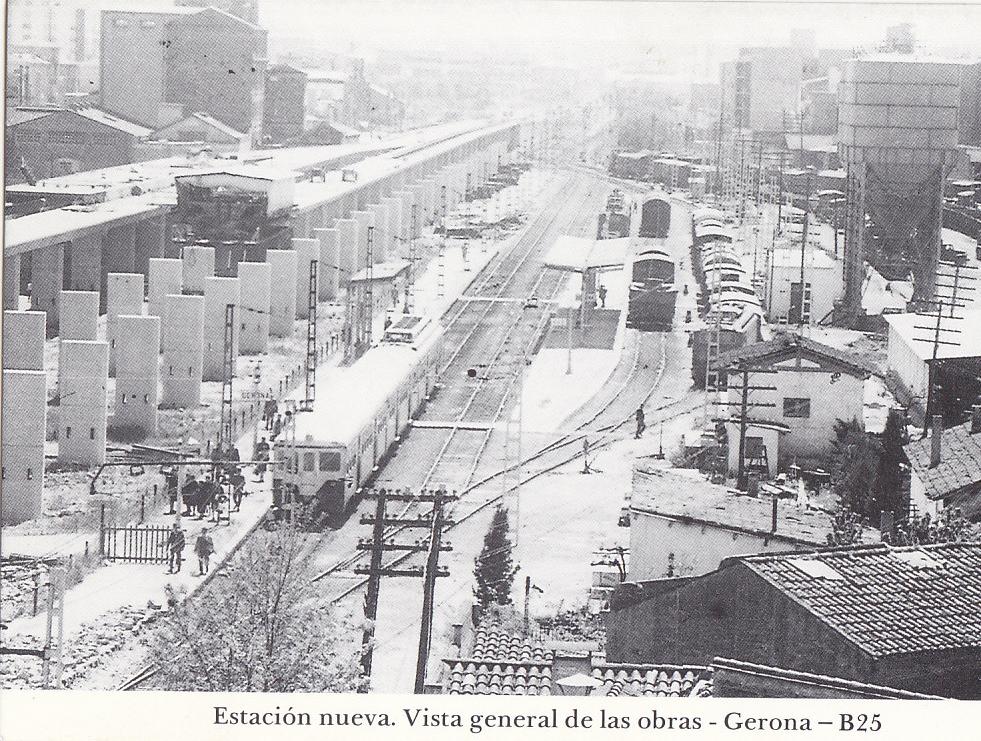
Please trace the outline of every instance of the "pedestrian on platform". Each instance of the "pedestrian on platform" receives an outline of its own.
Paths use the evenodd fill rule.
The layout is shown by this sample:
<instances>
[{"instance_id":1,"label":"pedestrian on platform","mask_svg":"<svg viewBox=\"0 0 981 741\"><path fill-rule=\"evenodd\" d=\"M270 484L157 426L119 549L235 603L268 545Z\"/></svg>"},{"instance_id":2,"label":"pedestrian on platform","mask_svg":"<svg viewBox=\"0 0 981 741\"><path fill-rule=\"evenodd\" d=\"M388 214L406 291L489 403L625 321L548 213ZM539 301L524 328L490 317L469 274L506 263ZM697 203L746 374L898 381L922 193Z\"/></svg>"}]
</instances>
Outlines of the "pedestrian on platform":
<instances>
[{"instance_id":1,"label":"pedestrian on platform","mask_svg":"<svg viewBox=\"0 0 981 741\"><path fill-rule=\"evenodd\" d=\"M607 293L607 288L601 284L598 290L598 295L600 300L601 308L605 308Z\"/></svg>"},{"instance_id":2,"label":"pedestrian on platform","mask_svg":"<svg viewBox=\"0 0 981 741\"><path fill-rule=\"evenodd\" d=\"M643 406L637 409L635 416L636 420L636 428L635 439L639 439L642 435L646 428L645 416Z\"/></svg>"},{"instance_id":3,"label":"pedestrian on platform","mask_svg":"<svg viewBox=\"0 0 981 741\"><path fill-rule=\"evenodd\" d=\"M195 552L198 558L199 564L199 576L205 575L209 570L209 563L210 557L214 552L214 546L213 541L206 528L203 527L195 543Z\"/></svg>"},{"instance_id":4,"label":"pedestrian on platform","mask_svg":"<svg viewBox=\"0 0 981 741\"><path fill-rule=\"evenodd\" d=\"M168 535L167 545L168 549L168 573L180 573L183 557L183 552L186 542L185 533L175 521Z\"/></svg>"}]
</instances>

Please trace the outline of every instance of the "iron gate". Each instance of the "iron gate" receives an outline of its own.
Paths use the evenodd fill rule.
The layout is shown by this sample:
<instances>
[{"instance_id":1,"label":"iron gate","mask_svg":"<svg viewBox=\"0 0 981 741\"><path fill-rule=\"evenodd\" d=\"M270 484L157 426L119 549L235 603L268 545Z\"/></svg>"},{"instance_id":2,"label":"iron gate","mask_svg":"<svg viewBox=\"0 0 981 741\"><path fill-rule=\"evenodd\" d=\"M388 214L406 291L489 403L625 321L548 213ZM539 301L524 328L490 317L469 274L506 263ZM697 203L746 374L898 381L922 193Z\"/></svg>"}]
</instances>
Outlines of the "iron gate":
<instances>
[{"instance_id":1,"label":"iron gate","mask_svg":"<svg viewBox=\"0 0 981 741\"><path fill-rule=\"evenodd\" d=\"M149 526L133 526L129 527L107 527L105 531L105 556L110 561L128 561L140 563L166 563L168 559L167 543L169 528Z\"/></svg>"}]
</instances>

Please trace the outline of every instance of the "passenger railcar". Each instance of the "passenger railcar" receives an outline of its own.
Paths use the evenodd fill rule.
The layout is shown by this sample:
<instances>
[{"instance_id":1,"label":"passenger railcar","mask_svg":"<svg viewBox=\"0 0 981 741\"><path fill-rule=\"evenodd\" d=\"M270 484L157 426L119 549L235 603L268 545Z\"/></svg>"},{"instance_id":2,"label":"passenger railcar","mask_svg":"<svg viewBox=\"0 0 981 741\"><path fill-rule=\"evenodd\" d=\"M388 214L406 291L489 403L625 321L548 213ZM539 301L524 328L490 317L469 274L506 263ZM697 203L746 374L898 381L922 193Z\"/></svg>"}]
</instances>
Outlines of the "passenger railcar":
<instances>
[{"instance_id":1,"label":"passenger railcar","mask_svg":"<svg viewBox=\"0 0 981 741\"><path fill-rule=\"evenodd\" d=\"M644 246L634 257L631 272L631 281L628 300L627 326L644 331L666 331L672 329L677 295L677 288L675 284L675 261L667 251L657 246Z\"/></svg>"},{"instance_id":2,"label":"passenger railcar","mask_svg":"<svg viewBox=\"0 0 981 741\"><path fill-rule=\"evenodd\" d=\"M671 216L671 205L669 199L664 194L656 194L646 198L641 206L640 222L638 236L642 238L667 239L669 231Z\"/></svg>"},{"instance_id":3,"label":"passenger railcar","mask_svg":"<svg viewBox=\"0 0 981 741\"><path fill-rule=\"evenodd\" d=\"M381 343L368 351L351 366L322 370L318 375L318 395L312 411L297 413L294 434L288 427L274 446L276 457L283 464L274 468L274 491L279 505L291 499L305 509L310 522L338 526L352 510L362 490L434 390L444 353L441 329L438 323L422 317L404 316L388 328Z\"/></svg>"}]
</instances>

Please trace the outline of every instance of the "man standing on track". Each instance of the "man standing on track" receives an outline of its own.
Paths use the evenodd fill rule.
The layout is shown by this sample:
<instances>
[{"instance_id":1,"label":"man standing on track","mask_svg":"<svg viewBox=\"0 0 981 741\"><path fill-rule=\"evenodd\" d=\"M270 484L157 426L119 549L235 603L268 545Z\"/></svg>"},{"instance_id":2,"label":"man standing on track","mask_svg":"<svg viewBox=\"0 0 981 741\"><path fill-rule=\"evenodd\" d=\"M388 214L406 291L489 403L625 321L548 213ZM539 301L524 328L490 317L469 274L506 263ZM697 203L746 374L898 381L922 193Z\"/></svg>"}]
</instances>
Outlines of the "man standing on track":
<instances>
[{"instance_id":1,"label":"man standing on track","mask_svg":"<svg viewBox=\"0 0 981 741\"><path fill-rule=\"evenodd\" d=\"M645 416L643 407L639 407L636 412L635 416L636 420L636 428L635 439L639 439L642 435L646 428Z\"/></svg>"}]
</instances>

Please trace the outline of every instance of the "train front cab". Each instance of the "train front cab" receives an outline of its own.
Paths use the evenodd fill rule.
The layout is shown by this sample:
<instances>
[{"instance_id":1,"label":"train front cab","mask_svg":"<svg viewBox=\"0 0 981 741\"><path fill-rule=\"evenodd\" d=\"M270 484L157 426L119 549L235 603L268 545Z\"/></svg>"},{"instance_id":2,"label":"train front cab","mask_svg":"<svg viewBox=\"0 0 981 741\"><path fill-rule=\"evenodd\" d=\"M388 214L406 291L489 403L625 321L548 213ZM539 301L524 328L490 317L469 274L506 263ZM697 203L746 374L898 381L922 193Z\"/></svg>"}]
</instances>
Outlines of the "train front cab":
<instances>
[{"instance_id":1,"label":"train front cab","mask_svg":"<svg viewBox=\"0 0 981 741\"><path fill-rule=\"evenodd\" d=\"M291 463L287 461L278 470L273 482L273 504L281 508L288 504L289 496L286 486L297 479L293 497L297 513L302 511L310 523L322 523L334 528L342 523L346 515L346 504L351 483L344 474L346 451L342 446L306 446L297 444L296 455ZM287 454L285 446L280 446L280 455L285 461Z\"/></svg>"}]
</instances>

